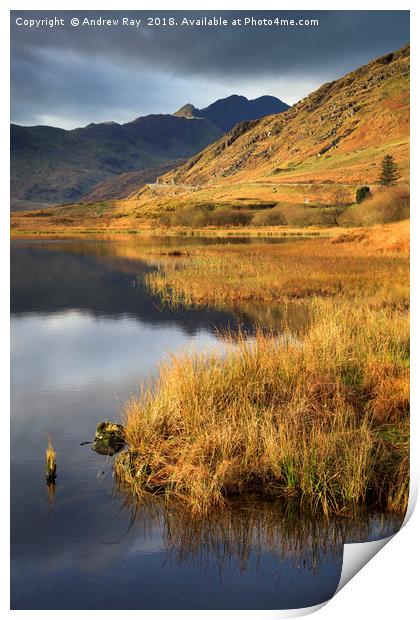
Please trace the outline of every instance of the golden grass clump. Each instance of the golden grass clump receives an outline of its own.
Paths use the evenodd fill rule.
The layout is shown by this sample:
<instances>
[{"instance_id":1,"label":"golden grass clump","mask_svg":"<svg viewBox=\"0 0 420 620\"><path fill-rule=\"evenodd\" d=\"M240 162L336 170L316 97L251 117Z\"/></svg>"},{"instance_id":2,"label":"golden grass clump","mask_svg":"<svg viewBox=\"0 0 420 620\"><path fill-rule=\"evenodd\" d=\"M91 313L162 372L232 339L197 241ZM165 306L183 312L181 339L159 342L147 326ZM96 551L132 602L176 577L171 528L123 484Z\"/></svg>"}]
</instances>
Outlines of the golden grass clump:
<instances>
[{"instance_id":1,"label":"golden grass clump","mask_svg":"<svg viewBox=\"0 0 420 620\"><path fill-rule=\"evenodd\" d=\"M57 463L56 462L56 452L53 447L52 440L50 435L48 435L48 442L45 454L46 478L48 483L54 482L56 478Z\"/></svg>"},{"instance_id":2,"label":"golden grass clump","mask_svg":"<svg viewBox=\"0 0 420 620\"><path fill-rule=\"evenodd\" d=\"M402 222L389 228L371 229L363 239L347 237L337 244L325 239L273 245L256 244L191 247L186 255L179 246L179 257L146 277L147 286L167 303L237 308L246 303L271 302L269 307L282 308L293 302L305 308L309 324L296 335L286 322L282 334L259 331L253 340L233 333L224 353L183 353L162 364L154 383L144 387L140 397L130 399L125 408L126 438L130 448L119 456L116 463L117 478L130 484L135 494L162 491L187 503L197 513L207 513L211 508L225 503L226 498L250 492L293 498L325 513L354 512L359 505L373 505L402 513L407 506L409 473L409 262L397 241L406 237L407 225Z\"/></svg>"},{"instance_id":3,"label":"golden grass clump","mask_svg":"<svg viewBox=\"0 0 420 620\"><path fill-rule=\"evenodd\" d=\"M117 477L130 483L135 492L164 490L189 503L194 510L205 513L211 506L223 504L226 497L252 491L300 498L315 508L319 507L326 513L352 510L359 504L371 503L402 511L406 508L408 492L408 316L388 308L370 309L364 305L328 299L314 299L312 303L313 324L302 340L259 333L254 341L241 340L225 354L183 354L162 365L154 385L145 387L140 397L132 399L126 406L126 436L131 448L119 457L116 464Z\"/></svg>"}]
</instances>

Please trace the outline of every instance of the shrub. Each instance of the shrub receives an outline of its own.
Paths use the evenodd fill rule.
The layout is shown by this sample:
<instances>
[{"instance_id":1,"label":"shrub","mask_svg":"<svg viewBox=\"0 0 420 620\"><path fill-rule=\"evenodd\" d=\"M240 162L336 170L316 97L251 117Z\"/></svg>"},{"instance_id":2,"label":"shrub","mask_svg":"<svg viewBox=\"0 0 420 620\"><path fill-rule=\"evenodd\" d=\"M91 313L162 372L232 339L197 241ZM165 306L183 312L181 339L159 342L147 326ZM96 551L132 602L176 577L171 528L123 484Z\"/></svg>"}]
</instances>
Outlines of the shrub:
<instances>
[{"instance_id":1,"label":"shrub","mask_svg":"<svg viewBox=\"0 0 420 620\"><path fill-rule=\"evenodd\" d=\"M357 189L356 194L356 203L359 204L365 200L370 194L370 189L367 185Z\"/></svg>"},{"instance_id":2,"label":"shrub","mask_svg":"<svg viewBox=\"0 0 420 620\"><path fill-rule=\"evenodd\" d=\"M227 207L221 207L216 209L209 215L209 224L217 226L244 226L249 224L251 220L252 215L239 209L234 209Z\"/></svg>"},{"instance_id":3,"label":"shrub","mask_svg":"<svg viewBox=\"0 0 420 620\"><path fill-rule=\"evenodd\" d=\"M196 227L207 226L209 223L209 219L211 208L206 205L191 205L179 208L171 214L170 220L170 224L189 227Z\"/></svg>"},{"instance_id":4,"label":"shrub","mask_svg":"<svg viewBox=\"0 0 420 620\"><path fill-rule=\"evenodd\" d=\"M224 226L244 226L250 223L252 216L250 213L241 209L229 207L214 207L208 204L201 205L192 205L179 208L170 215L169 220L169 225L175 225L189 227Z\"/></svg>"},{"instance_id":5,"label":"shrub","mask_svg":"<svg viewBox=\"0 0 420 620\"><path fill-rule=\"evenodd\" d=\"M349 190L342 186L336 189L333 193L333 200L334 204L338 206L342 206L346 205L347 207L351 202L351 198L349 201L349 195L348 191Z\"/></svg>"},{"instance_id":6,"label":"shrub","mask_svg":"<svg viewBox=\"0 0 420 620\"><path fill-rule=\"evenodd\" d=\"M252 224L256 226L269 226L286 225L287 223L284 213L282 211L281 206L273 209L261 211L255 214L252 219Z\"/></svg>"},{"instance_id":7,"label":"shrub","mask_svg":"<svg viewBox=\"0 0 420 620\"><path fill-rule=\"evenodd\" d=\"M343 209L336 207L320 207L291 204L286 204L264 212L260 212L255 215L252 220L252 224L256 226L266 226L285 225L295 227L320 226L334 226L338 224L337 220Z\"/></svg>"},{"instance_id":8,"label":"shrub","mask_svg":"<svg viewBox=\"0 0 420 620\"><path fill-rule=\"evenodd\" d=\"M366 226L386 223L403 220L409 218L409 207L410 197L409 193L406 189L398 188L390 188L377 191L372 197L360 204L356 204L345 211L339 218L339 224L343 226Z\"/></svg>"}]
</instances>

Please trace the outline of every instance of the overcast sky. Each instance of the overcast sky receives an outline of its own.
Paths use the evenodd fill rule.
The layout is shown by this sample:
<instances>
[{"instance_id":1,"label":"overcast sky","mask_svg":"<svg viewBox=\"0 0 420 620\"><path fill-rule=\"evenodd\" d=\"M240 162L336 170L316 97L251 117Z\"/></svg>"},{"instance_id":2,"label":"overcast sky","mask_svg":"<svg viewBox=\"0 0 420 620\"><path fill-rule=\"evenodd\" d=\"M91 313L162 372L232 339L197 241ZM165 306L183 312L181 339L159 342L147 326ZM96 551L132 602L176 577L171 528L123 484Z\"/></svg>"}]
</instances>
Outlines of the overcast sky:
<instances>
[{"instance_id":1,"label":"overcast sky","mask_svg":"<svg viewBox=\"0 0 420 620\"><path fill-rule=\"evenodd\" d=\"M216 100L234 93L253 98L266 94L276 96L289 104L293 104L323 83L337 78L376 57L399 48L409 41L409 11L328 11L306 12L302 11L256 12L148 12L13 11L11 17L12 34L11 56L12 122L25 125L47 124L65 128L83 126L91 122L115 121L121 123L149 113L172 113L188 102L201 109ZM172 17L180 24L183 17L196 18L221 16L229 20L246 17L292 19L319 19L319 27L218 27L147 27L147 16ZM140 28L127 26L95 27L82 26L81 22L86 16L90 19L105 18L120 19L142 19ZM43 19L64 18L64 26L31 28L17 25L15 19ZM70 18L78 18L81 24L74 28L70 23Z\"/></svg>"}]
</instances>

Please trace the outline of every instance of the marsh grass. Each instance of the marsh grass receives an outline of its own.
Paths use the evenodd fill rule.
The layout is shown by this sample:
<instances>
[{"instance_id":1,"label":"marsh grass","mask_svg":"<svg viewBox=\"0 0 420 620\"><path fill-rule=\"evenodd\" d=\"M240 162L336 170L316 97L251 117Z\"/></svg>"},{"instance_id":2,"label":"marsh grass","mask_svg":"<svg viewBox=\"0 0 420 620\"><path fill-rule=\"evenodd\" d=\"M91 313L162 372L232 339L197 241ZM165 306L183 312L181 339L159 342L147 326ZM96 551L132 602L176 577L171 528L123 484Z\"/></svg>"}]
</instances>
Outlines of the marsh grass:
<instances>
[{"instance_id":1,"label":"marsh grass","mask_svg":"<svg viewBox=\"0 0 420 620\"><path fill-rule=\"evenodd\" d=\"M333 244L328 240L314 240L273 245L262 244L244 245L217 245L188 248L188 257L182 245L172 250L184 255L181 260L165 264L158 270L145 276L144 281L151 291L161 297L162 301L173 305L226 307L226 305L249 301L267 302L308 301L315 297L363 298L367 297L370 305L382 306L409 307L408 273L409 265L407 256L383 255L368 252L370 247L354 248L354 244Z\"/></svg>"},{"instance_id":2,"label":"marsh grass","mask_svg":"<svg viewBox=\"0 0 420 620\"><path fill-rule=\"evenodd\" d=\"M409 473L409 370L408 261L406 257L373 255L368 249L323 241L315 241L272 246L214 246L192 249L189 255L146 277L147 285L169 303L223 307L249 300L280 302L292 299L306 305L310 325L297 336L285 325L281 334L256 330L256 336L248 340L244 334L223 337L228 343L225 353L182 353L163 363L153 384L145 385L139 397L132 398L125 407L126 437L130 448L116 459L116 472L119 480L129 483L133 492L142 498L148 493L162 492L189 505L193 512L206 513L216 506L225 505L228 498L250 492L288 498L329 514L353 513L361 505L372 505L403 513L407 505Z\"/></svg>"},{"instance_id":3,"label":"marsh grass","mask_svg":"<svg viewBox=\"0 0 420 620\"><path fill-rule=\"evenodd\" d=\"M408 319L387 309L371 310L342 305L330 300L313 302L314 323L301 342L260 333L253 341L243 339L224 355L183 354L162 365L154 385L145 387L140 397L131 400L126 407L126 435L131 449L117 459L116 470L120 479L129 482L137 493L165 491L189 503L197 512L206 512L211 506L224 504L226 497L252 491L297 498L326 513L351 511L360 503L379 504L393 510L405 510L408 492Z\"/></svg>"},{"instance_id":4,"label":"marsh grass","mask_svg":"<svg viewBox=\"0 0 420 620\"><path fill-rule=\"evenodd\" d=\"M53 447L52 440L50 435L48 435L48 442L47 447L45 453L45 465L46 479L48 484L55 482L56 476L57 465L56 460L56 452Z\"/></svg>"}]
</instances>

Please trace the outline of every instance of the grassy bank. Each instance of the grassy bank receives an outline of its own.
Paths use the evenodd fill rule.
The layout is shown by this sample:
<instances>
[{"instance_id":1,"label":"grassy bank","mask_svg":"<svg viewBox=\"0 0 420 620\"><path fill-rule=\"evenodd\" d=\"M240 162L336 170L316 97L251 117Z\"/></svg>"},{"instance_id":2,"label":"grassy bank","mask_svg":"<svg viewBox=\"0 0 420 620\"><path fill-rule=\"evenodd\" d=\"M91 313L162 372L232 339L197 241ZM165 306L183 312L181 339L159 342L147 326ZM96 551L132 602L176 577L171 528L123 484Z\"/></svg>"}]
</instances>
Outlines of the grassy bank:
<instances>
[{"instance_id":1,"label":"grassy bank","mask_svg":"<svg viewBox=\"0 0 420 620\"><path fill-rule=\"evenodd\" d=\"M130 449L116 461L118 479L128 482L138 495L162 489L188 503L196 511L203 512L223 503L227 497L251 491L297 498L313 507L336 513L354 511L359 504L373 504L403 513L408 497L409 386L408 259L392 254L383 257L374 253L370 243L322 240L266 247L202 247L173 267L149 277L149 285L173 302L224 307L246 298L276 302L289 297L298 298L310 308L310 328L297 340L285 329L284 335L258 333L256 340L236 339L225 355L183 354L161 365L155 384L145 387L141 395L126 404L126 431Z\"/></svg>"},{"instance_id":2,"label":"grassy bank","mask_svg":"<svg viewBox=\"0 0 420 620\"><path fill-rule=\"evenodd\" d=\"M409 226L406 222L344 234L332 240L324 239L269 245L265 244L239 245L213 245L197 247L171 247L171 253L180 257L179 263L166 264L162 270L147 276L146 281L152 291L160 295L163 300L174 304L193 305L207 304L218 307L245 301L282 302L293 300L307 301L314 297L333 297L340 294L344 297L367 296L371 305L408 305L407 261Z\"/></svg>"}]
</instances>

